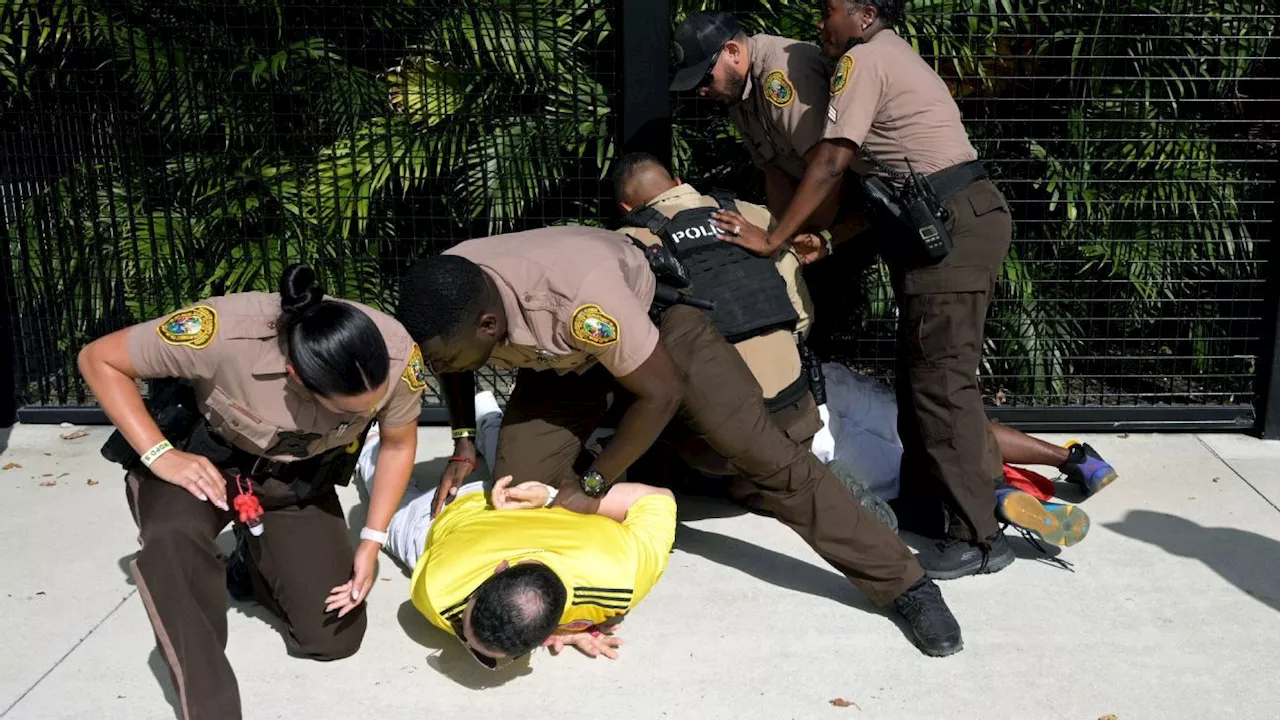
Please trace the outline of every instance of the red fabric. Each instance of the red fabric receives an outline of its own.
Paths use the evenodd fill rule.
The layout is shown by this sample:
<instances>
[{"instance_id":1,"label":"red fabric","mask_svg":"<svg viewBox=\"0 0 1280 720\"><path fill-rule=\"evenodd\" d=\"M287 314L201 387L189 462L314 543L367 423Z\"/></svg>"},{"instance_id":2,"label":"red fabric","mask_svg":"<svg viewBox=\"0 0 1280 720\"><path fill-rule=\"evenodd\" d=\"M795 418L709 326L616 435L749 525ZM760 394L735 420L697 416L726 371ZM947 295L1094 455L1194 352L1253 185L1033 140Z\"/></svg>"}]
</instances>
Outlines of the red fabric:
<instances>
[{"instance_id":1,"label":"red fabric","mask_svg":"<svg viewBox=\"0 0 1280 720\"><path fill-rule=\"evenodd\" d=\"M1016 488L1032 495L1042 501L1052 500L1054 496L1054 485L1051 480L1035 472L1026 469L1005 464L1003 468L1006 482Z\"/></svg>"}]
</instances>

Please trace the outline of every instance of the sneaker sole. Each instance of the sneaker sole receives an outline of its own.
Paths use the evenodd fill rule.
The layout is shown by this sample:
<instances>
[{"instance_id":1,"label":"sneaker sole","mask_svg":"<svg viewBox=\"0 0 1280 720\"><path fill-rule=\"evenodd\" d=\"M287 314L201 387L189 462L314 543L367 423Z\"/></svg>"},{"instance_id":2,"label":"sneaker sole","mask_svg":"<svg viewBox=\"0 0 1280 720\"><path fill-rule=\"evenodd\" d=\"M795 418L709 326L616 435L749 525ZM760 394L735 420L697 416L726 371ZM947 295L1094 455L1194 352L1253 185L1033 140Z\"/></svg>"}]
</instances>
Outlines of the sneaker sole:
<instances>
[{"instance_id":1,"label":"sneaker sole","mask_svg":"<svg viewBox=\"0 0 1280 720\"><path fill-rule=\"evenodd\" d=\"M1091 497L1101 491L1118 478L1118 474L1113 470L1104 476L1102 480L1098 482L1092 490L1089 490L1087 494Z\"/></svg>"},{"instance_id":2,"label":"sneaker sole","mask_svg":"<svg viewBox=\"0 0 1280 720\"><path fill-rule=\"evenodd\" d=\"M1011 523L1040 537L1044 542L1061 547L1070 547L1080 542L1088 533L1090 522L1088 516L1083 510L1074 505L1058 504L1046 505L1027 493L1008 493L1001 501L999 510L1002 516Z\"/></svg>"}]
</instances>

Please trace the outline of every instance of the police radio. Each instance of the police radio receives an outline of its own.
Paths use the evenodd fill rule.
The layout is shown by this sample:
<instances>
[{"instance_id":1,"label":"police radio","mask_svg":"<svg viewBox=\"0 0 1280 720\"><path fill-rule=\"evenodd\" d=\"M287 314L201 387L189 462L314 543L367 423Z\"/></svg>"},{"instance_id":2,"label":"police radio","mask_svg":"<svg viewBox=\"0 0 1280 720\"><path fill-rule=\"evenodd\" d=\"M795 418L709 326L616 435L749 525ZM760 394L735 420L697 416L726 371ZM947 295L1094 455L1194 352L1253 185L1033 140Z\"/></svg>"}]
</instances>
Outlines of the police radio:
<instances>
[{"instance_id":1,"label":"police radio","mask_svg":"<svg viewBox=\"0 0 1280 720\"><path fill-rule=\"evenodd\" d=\"M861 146L859 155L891 179L899 180L900 186L896 186L875 175L864 175L860 177L863 189L872 204L897 221L919 241L924 253L933 260L938 261L948 255L954 244L945 224L950 214L939 200L928 179L913 170L909 157L905 159L909 172L904 173L889 166Z\"/></svg>"},{"instance_id":2,"label":"police radio","mask_svg":"<svg viewBox=\"0 0 1280 720\"><path fill-rule=\"evenodd\" d=\"M940 260L952 250L953 242L944 224L950 214L940 201L926 179L914 171L908 158L906 157L911 183L904 187L904 198L910 227L918 233L926 253L931 259Z\"/></svg>"}]
</instances>

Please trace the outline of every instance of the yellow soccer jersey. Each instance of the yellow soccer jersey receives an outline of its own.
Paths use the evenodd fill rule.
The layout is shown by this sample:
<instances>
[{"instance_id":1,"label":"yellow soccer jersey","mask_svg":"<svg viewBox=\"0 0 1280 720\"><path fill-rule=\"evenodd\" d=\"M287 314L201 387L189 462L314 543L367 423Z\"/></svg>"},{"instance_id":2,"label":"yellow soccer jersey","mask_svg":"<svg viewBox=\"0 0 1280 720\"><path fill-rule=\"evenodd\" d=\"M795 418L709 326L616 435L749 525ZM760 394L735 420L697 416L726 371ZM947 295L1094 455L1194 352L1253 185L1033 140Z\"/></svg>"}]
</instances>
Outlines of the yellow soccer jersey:
<instances>
[{"instance_id":1,"label":"yellow soccer jersey","mask_svg":"<svg viewBox=\"0 0 1280 720\"><path fill-rule=\"evenodd\" d=\"M436 626L452 634L451 619L462 612L471 594L504 560L510 564L533 560L549 566L567 586L567 603L560 621L562 629L582 629L629 612L650 590L664 572L675 536L676 510L674 499L661 494L642 497L631 507L623 524L599 515L584 515L561 508L498 511L489 506L485 493L463 495L445 509L430 526L425 549L414 570L411 582L411 602Z\"/></svg>"}]
</instances>

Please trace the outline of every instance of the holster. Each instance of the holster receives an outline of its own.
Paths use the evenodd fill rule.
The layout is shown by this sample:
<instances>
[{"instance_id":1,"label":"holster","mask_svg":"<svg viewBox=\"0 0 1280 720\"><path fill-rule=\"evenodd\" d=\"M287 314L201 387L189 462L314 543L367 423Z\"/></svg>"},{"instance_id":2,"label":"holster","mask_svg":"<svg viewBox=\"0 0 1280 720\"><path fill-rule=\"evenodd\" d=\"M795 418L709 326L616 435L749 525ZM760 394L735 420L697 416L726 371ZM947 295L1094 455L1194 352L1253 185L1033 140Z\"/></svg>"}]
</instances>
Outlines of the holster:
<instances>
[{"instance_id":1,"label":"holster","mask_svg":"<svg viewBox=\"0 0 1280 720\"><path fill-rule=\"evenodd\" d=\"M164 437L176 448L185 450L194 428L201 424L202 418L197 405L193 388L184 381L173 378L151 380L151 392L145 403L149 413L160 429ZM102 446L100 452L105 459L120 464L127 472L141 465L140 455L134 450L120 431L116 429Z\"/></svg>"},{"instance_id":2,"label":"holster","mask_svg":"<svg viewBox=\"0 0 1280 720\"><path fill-rule=\"evenodd\" d=\"M274 460L242 450L209 430L208 424L202 422L194 429L186 451L204 456L221 469L253 479L272 477L289 484L300 502L308 501L334 486L344 486L349 484L371 425L366 425L357 440L346 446L332 449L313 457L294 461L282 461Z\"/></svg>"}]
</instances>

